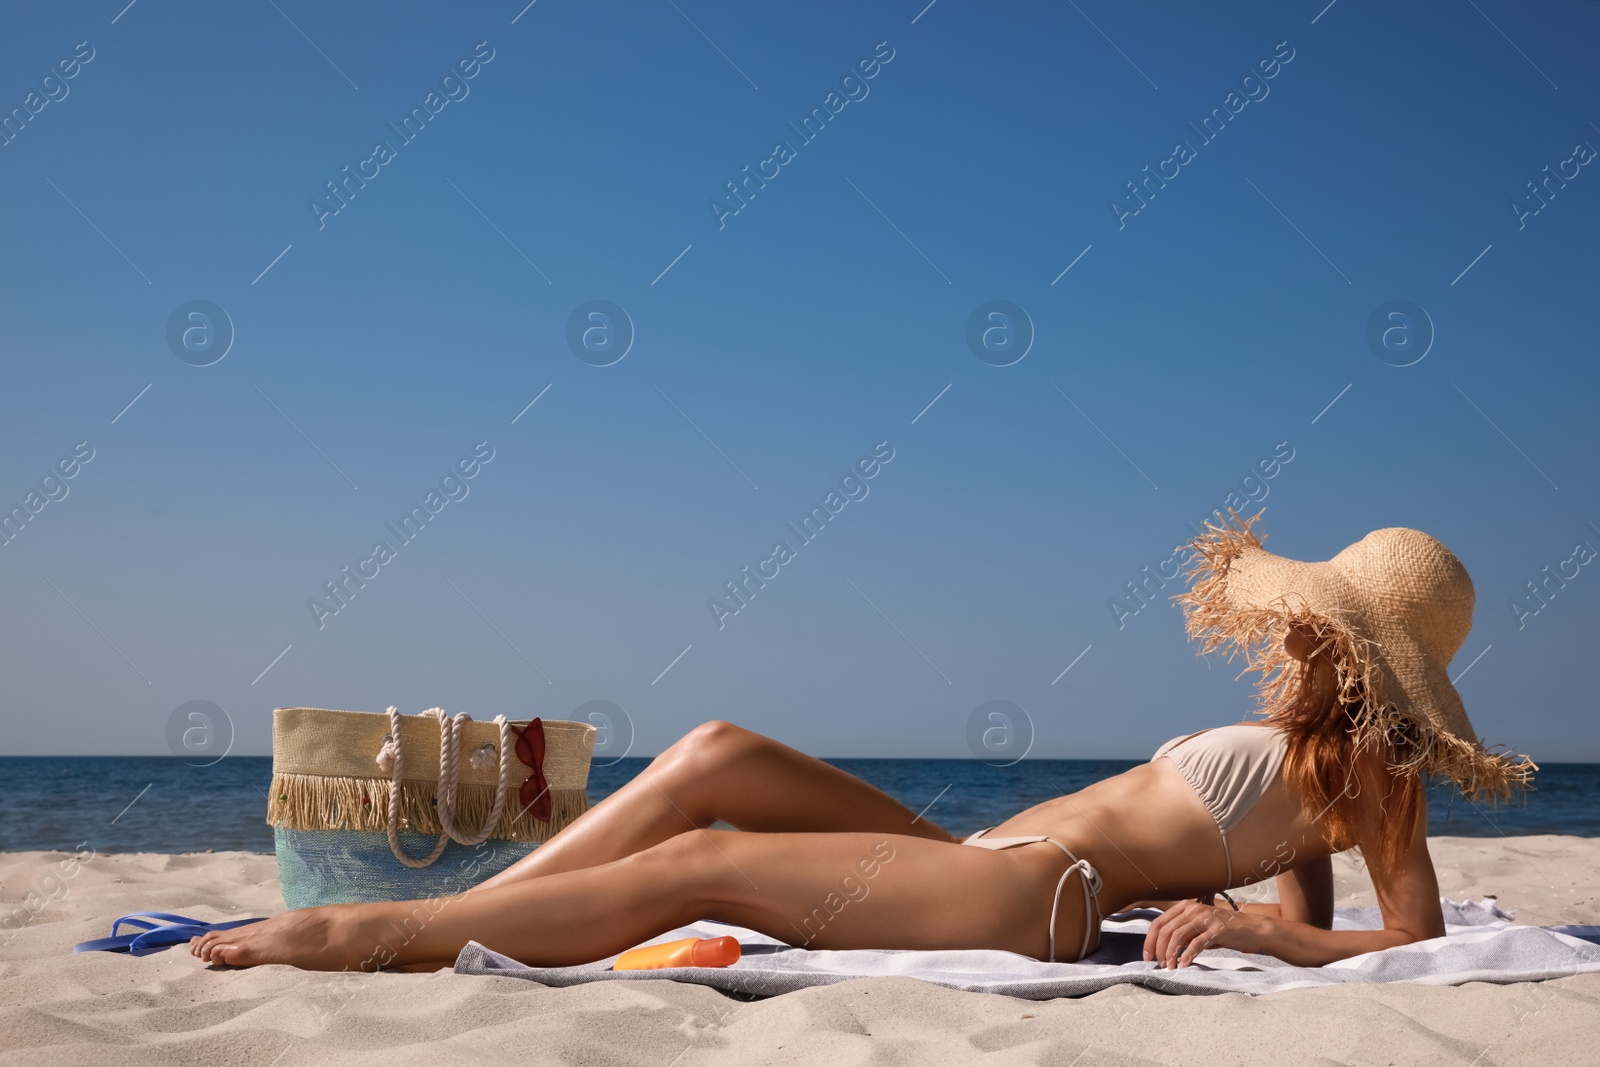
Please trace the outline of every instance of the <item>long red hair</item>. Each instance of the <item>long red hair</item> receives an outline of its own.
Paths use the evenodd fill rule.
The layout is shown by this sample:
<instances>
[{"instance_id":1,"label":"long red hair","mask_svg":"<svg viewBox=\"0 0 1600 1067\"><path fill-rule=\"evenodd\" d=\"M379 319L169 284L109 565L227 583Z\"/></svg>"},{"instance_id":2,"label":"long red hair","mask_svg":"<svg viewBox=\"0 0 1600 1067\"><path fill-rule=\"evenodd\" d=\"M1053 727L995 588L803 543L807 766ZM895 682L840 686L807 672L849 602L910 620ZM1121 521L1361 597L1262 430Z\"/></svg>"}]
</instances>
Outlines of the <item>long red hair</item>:
<instances>
[{"instance_id":1,"label":"long red hair","mask_svg":"<svg viewBox=\"0 0 1600 1067\"><path fill-rule=\"evenodd\" d=\"M1423 809L1423 782L1420 772L1396 770L1418 738L1403 734L1385 737L1380 743L1357 749L1352 729L1366 692L1340 695L1331 656L1318 649L1291 669L1299 671L1297 696L1268 719L1287 734L1284 774L1300 796L1302 806L1335 852L1358 847L1374 871L1392 870L1403 858Z\"/></svg>"}]
</instances>

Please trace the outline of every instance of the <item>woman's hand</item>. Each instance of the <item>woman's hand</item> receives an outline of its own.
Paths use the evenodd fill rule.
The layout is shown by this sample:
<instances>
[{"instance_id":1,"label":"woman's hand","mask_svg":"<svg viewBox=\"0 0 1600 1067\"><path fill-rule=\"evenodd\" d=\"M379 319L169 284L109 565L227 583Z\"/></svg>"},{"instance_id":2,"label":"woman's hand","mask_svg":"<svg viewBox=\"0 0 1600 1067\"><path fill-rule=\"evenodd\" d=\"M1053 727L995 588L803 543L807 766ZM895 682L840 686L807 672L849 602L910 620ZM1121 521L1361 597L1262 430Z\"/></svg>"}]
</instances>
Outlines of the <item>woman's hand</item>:
<instances>
[{"instance_id":1,"label":"woman's hand","mask_svg":"<svg viewBox=\"0 0 1600 1067\"><path fill-rule=\"evenodd\" d=\"M1146 961L1155 960L1160 967L1173 968L1188 966L1201 951L1210 948L1229 948L1246 952L1259 952L1267 929L1274 920L1270 916L1208 905L1191 900L1177 903L1152 921L1144 943L1143 956Z\"/></svg>"}]
</instances>

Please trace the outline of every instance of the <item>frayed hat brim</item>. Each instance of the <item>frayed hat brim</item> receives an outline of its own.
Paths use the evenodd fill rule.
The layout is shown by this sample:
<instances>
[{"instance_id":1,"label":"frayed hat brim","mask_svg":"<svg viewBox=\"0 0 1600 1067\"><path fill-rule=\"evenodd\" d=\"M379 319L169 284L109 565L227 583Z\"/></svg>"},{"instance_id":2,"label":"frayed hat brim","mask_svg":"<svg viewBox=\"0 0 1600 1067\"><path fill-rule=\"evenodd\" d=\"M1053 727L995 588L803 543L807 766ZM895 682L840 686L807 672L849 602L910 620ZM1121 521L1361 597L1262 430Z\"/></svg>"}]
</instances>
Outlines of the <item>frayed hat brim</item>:
<instances>
[{"instance_id":1,"label":"frayed hat brim","mask_svg":"<svg viewBox=\"0 0 1600 1067\"><path fill-rule=\"evenodd\" d=\"M1460 697L1438 655L1430 655L1407 627L1384 612L1383 597L1373 595L1374 585L1333 562L1305 563L1268 553L1252 529L1262 512L1244 520L1230 510L1231 522L1207 523L1205 533L1191 541L1190 589L1174 598L1184 608L1187 633L1200 642L1199 653L1244 660L1243 674L1257 673L1258 713L1269 717L1288 709L1298 695L1303 671L1283 645L1290 628L1298 626L1310 637L1317 654L1331 657L1339 700L1349 711L1357 747L1402 752L1396 770L1429 772L1449 778L1468 797L1509 797L1514 789L1528 789L1537 766L1526 758L1489 750L1474 733ZM1470 626L1471 594L1468 582L1465 595L1466 626ZM1409 738L1412 744L1392 746L1397 738ZM1445 607L1460 612L1460 603Z\"/></svg>"}]
</instances>

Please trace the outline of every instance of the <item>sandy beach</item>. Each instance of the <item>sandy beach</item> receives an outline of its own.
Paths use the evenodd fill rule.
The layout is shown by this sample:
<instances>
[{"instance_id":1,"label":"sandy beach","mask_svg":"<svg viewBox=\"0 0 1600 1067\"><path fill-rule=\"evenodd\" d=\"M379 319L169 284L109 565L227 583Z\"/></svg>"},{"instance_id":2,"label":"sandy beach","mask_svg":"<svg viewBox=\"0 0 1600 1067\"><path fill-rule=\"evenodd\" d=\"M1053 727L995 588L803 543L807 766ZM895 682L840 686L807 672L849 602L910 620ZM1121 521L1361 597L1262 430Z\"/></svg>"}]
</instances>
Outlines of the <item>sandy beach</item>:
<instances>
[{"instance_id":1,"label":"sandy beach","mask_svg":"<svg viewBox=\"0 0 1600 1067\"><path fill-rule=\"evenodd\" d=\"M0 854L0 904L26 909L26 924L0 933L0 1064L98 1064L430 1064L491 1061L551 1064L695 1065L908 1063L929 1064L1557 1064L1600 1062L1600 974L1509 986L1474 983L1458 987L1394 984L1299 990L1263 996L1167 996L1124 985L1080 999L1040 1003L950 990L907 979L870 979L745 1003L702 987L651 981L550 989L514 979L473 976L380 974L344 986L330 976L277 967L232 972L208 970L181 948L142 958L102 953L71 955L74 942L104 935L112 917L150 907L217 920L283 911L273 857L254 853L100 855L72 864L65 853ZM1540 836L1515 838L1435 838L1430 842L1444 895L1457 900L1491 896L1526 924L1600 923L1600 839ZM1337 866L1339 904L1372 904L1370 886L1355 864L1342 856Z\"/></svg>"}]
</instances>

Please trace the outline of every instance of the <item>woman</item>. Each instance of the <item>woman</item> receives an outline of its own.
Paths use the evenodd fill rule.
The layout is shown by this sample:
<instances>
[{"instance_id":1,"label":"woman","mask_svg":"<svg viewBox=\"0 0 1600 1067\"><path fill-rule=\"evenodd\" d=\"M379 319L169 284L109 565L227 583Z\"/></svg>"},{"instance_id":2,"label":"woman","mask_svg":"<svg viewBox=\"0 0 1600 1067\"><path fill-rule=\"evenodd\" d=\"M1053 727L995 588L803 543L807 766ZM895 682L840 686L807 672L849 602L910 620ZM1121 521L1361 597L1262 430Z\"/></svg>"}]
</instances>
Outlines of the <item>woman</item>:
<instances>
[{"instance_id":1,"label":"woman","mask_svg":"<svg viewBox=\"0 0 1600 1067\"><path fill-rule=\"evenodd\" d=\"M1151 925L1143 955L1163 967L1187 966L1205 948L1232 948L1311 966L1444 934L1437 884L1426 845L1425 773L1446 775L1468 796L1505 796L1528 783L1535 764L1488 752L1478 742L1445 669L1470 629L1473 587L1458 559L1427 534L1405 529L1378 530L1323 563L1301 563L1266 553L1251 530L1257 517L1209 529L1193 543L1193 586L1179 597L1203 653L1221 649L1260 674L1261 722L1224 727L1169 741L1150 763L1023 812L962 842L878 790L819 760L727 723L707 723L674 744L640 775L520 862L436 910L410 902L314 907L194 940L193 954L216 964L289 963L309 968L446 967L469 939L531 965L562 966L602 959L695 919L720 919L810 948L1003 949L1046 960L1075 961L1094 953L1103 916L1150 903L1166 909ZM1385 923L1382 930L1334 931L1331 855L1353 847L1365 857ZM1238 906L1213 894L1275 876L1280 903Z\"/></svg>"}]
</instances>

